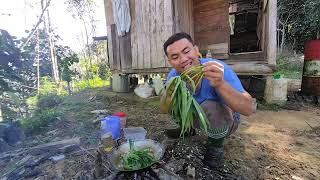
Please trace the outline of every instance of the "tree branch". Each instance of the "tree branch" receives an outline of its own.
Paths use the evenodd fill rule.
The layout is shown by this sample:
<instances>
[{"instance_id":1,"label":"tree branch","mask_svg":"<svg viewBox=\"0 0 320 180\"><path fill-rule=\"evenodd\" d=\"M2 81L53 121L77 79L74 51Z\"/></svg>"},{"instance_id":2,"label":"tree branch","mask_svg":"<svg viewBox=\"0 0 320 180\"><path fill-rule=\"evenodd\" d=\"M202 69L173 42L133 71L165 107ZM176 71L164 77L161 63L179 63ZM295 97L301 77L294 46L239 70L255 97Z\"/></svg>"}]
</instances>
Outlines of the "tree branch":
<instances>
[{"instance_id":1,"label":"tree branch","mask_svg":"<svg viewBox=\"0 0 320 180\"><path fill-rule=\"evenodd\" d=\"M20 49L24 47L30 40L32 36L35 32L38 27L42 21L45 11L46 11L50 4L51 0L48 1L48 2L42 11L42 12L38 20L38 21L27 37L27 40L19 47Z\"/></svg>"}]
</instances>

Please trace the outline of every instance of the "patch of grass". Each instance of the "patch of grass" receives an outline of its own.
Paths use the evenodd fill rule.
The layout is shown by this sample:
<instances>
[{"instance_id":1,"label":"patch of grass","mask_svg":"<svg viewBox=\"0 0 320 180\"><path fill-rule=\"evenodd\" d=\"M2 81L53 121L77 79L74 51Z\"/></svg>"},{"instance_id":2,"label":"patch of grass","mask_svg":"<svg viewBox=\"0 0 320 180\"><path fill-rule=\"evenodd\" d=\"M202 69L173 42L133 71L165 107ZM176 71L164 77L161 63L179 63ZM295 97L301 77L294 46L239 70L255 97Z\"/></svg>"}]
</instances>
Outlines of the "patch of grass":
<instances>
[{"instance_id":1,"label":"patch of grass","mask_svg":"<svg viewBox=\"0 0 320 180\"><path fill-rule=\"evenodd\" d=\"M32 110L32 114L30 116L21 118L20 121L22 125L22 126L27 132L32 133L37 133L41 132L46 128L52 123L58 119L61 119L62 114L63 116L63 112L61 109L59 105L60 105L62 101L62 97L55 94L50 95L48 94L45 95L41 94L36 96L30 97L27 101L27 102L29 106Z\"/></svg>"},{"instance_id":2,"label":"patch of grass","mask_svg":"<svg viewBox=\"0 0 320 180\"><path fill-rule=\"evenodd\" d=\"M63 105L62 108L64 111L72 111L78 113L81 111L90 111L98 109L96 108L101 108L101 106L102 106L100 102L96 102L96 101L91 102L86 100L75 100L71 98L66 98L62 104Z\"/></svg>"},{"instance_id":3,"label":"patch of grass","mask_svg":"<svg viewBox=\"0 0 320 180\"><path fill-rule=\"evenodd\" d=\"M42 132L45 128L49 126L49 124L57 120L62 116L62 112L57 108L51 108L53 109L48 109L42 110L36 113L35 114L34 116L30 117L26 117L21 119L20 121L22 126L26 131L31 133Z\"/></svg>"},{"instance_id":4,"label":"patch of grass","mask_svg":"<svg viewBox=\"0 0 320 180\"><path fill-rule=\"evenodd\" d=\"M298 57L290 56L279 55L279 56L277 59L277 73L283 74L285 78L296 79L300 79L302 78L303 68L303 63Z\"/></svg>"},{"instance_id":5,"label":"patch of grass","mask_svg":"<svg viewBox=\"0 0 320 180\"><path fill-rule=\"evenodd\" d=\"M43 109L47 109L57 107L62 101L62 97L57 95L40 95L37 102L37 107Z\"/></svg>"},{"instance_id":6,"label":"patch of grass","mask_svg":"<svg viewBox=\"0 0 320 180\"><path fill-rule=\"evenodd\" d=\"M93 77L94 78L88 80L84 80L78 81L74 83L75 88L79 91L89 88L98 88L105 87L110 85L110 81L108 80L104 80L99 77L100 76L97 76Z\"/></svg>"}]
</instances>

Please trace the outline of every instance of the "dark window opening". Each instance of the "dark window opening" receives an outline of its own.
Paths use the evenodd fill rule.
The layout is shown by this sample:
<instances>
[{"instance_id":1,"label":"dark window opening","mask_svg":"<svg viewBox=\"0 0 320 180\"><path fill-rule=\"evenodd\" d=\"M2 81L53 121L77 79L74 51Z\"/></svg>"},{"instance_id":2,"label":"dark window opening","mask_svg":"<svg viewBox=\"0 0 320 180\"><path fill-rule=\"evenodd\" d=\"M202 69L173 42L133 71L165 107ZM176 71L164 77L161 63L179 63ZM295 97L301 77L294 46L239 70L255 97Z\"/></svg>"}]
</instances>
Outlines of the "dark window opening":
<instances>
[{"instance_id":1,"label":"dark window opening","mask_svg":"<svg viewBox=\"0 0 320 180\"><path fill-rule=\"evenodd\" d=\"M260 38L259 37L261 33L257 33L257 30L261 23L257 23L260 20L258 16L259 12L259 0L233 0L230 2L229 11L230 35L230 53L234 53L253 52L261 50L260 45Z\"/></svg>"}]
</instances>

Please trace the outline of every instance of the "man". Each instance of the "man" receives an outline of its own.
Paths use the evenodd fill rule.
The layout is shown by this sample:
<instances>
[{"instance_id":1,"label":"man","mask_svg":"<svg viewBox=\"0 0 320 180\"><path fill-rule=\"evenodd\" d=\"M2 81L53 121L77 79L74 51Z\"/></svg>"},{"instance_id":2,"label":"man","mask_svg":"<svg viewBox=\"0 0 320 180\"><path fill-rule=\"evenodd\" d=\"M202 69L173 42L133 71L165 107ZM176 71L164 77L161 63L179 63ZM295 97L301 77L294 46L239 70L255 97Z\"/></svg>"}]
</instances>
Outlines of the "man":
<instances>
[{"instance_id":1,"label":"man","mask_svg":"<svg viewBox=\"0 0 320 180\"><path fill-rule=\"evenodd\" d=\"M234 132L237 128L240 121L240 114L247 116L251 115L253 112L251 96L244 90L239 79L233 70L227 65L221 61L210 58L203 58L199 59L198 55L200 54L198 47L194 45L192 38L187 34L182 32L173 35L164 43L163 47L169 63L173 68L168 75L167 82L168 83L172 77L181 75L180 74L184 71L193 66L200 64L204 65L204 70L205 77L193 96L202 107L210 122L210 126L220 128L226 125L228 126L228 135ZM213 168L220 168L223 164L223 144L224 138L216 139L213 135L209 128L208 133L208 139L204 161L205 164ZM160 110L165 113L165 102L170 103L170 98L165 99L165 94L171 95L172 90L166 89L160 103ZM168 135L179 134L180 128L172 131L179 132L177 133L167 132Z\"/></svg>"}]
</instances>

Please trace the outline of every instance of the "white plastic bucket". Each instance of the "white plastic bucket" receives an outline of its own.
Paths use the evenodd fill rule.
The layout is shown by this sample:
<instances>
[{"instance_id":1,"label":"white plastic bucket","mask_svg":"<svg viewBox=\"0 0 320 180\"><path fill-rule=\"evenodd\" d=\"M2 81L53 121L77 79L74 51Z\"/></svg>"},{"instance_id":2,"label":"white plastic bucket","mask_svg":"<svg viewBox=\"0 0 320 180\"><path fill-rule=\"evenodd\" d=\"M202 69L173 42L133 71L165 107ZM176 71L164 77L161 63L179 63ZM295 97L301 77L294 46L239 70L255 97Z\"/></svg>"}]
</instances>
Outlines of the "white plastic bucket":
<instances>
[{"instance_id":1,"label":"white plastic bucket","mask_svg":"<svg viewBox=\"0 0 320 180\"><path fill-rule=\"evenodd\" d=\"M285 104L287 100L287 90L288 82L286 78L281 78L279 79L272 79L272 85L267 89L266 90L265 95L267 103L276 104Z\"/></svg>"}]
</instances>

